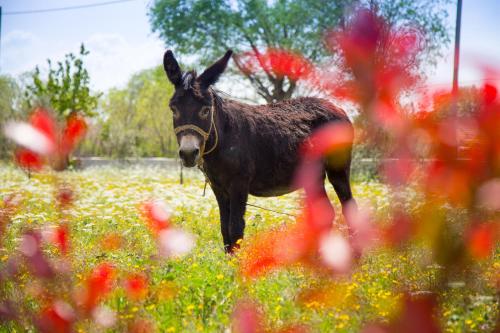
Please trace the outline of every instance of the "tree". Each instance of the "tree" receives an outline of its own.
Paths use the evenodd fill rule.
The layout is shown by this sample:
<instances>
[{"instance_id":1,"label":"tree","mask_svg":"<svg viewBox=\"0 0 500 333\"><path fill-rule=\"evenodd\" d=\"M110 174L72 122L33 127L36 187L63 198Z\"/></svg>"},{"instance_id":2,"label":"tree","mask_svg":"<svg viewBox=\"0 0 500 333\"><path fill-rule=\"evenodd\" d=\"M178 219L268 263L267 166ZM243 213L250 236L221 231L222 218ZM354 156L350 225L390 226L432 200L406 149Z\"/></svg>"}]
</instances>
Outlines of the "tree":
<instances>
[{"instance_id":1,"label":"tree","mask_svg":"<svg viewBox=\"0 0 500 333\"><path fill-rule=\"evenodd\" d=\"M19 108L18 107L20 94L20 90L18 85L14 79L8 76L0 76L0 130L7 121L14 119L18 117ZM0 135L0 158L6 158L10 150L9 148L10 144L6 139L4 135Z\"/></svg>"},{"instance_id":2,"label":"tree","mask_svg":"<svg viewBox=\"0 0 500 333\"><path fill-rule=\"evenodd\" d=\"M89 54L82 43L78 56L76 56L72 53L66 54L64 61L58 61L56 67L54 68L51 60L47 60L49 67L46 81L41 76L41 72L38 65L32 75L32 83L27 83L25 94L25 100L28 107L43 106L52 109L60 120L65 119L74 112L78 112L88 117L94 116L100 93L92 93L90 89L90 78L87 70L84 66L83 58Z\"/></svg>"},{"instance_id":3,"label":"tree","mask_svg":"<svg viewBox=\"0 0 500 333\"><path fill-rule=\"evenodd\" d=\"M101 105L102 117L95 127L100 131L91 131L90 136L81 149L82 154L105 155L117 157L144 156L171 156L176 153L177 147L175 135L173 131L171 113L168 108L168 101L173 93L173 86L166 80L163 68L159 66L154 68L145 70L133 75L124 89L111 89L105 97Z\"/></svg>"},{"instance_id":4,"label":"tree","mask_svg":"<svg viewBox=\"0 0 500 333\"><path fill-rule=\"evenodd\" d=\"M422 32L425 47L419 60L433 63L439 55L443 45L449 42L448 31L446 24L447 13L444 6L450 0L347 0L327 1L305 0L278 0L274 1L262 0L202 0L198 1L182 0L155 0L150 10L150 19L153 31L158 32L168 47L174 47L176 52L186 55L197 55L204 63L212 61L230 47L239 54L253 55L261 69L257 72L246 70L243 60L237 56L233 57L239 74L248 79L255 88L258 94L268 102L278 101L291 97L297 86L297 78L283 75L262 61L265 50L282 49L301 54L314 64L333 59L324 46L324 35L331 29L344 28L355 8L363 7L375 10L391 27L406 26L410 25ZM420 66L419 62L411 66Z\"/></svg>"},{"instance_id":5,"label":"tree","mask_svg":"<svg viewBox=\"0 0 500 333\"><path fill-rule=\"evenodd\" d=\"M66 122L81 115L88 117L94 117L100 93L92 93L90 89L90 77L87 70L84 66L83 58L89 54L82 43L80 47L78 57L71 53L65 55L64 61L58 61L54 69L51 59L47 60L49 66L48 71L47 78L43 80L39 67L37 66L31 76L32 81L27 84L25 88L25 104L30 109L37 107L41 107L52 110L59 122ZM57 157L52 163L55 170L65 170L69 164L70 158L69 153Z\"/></svg>"}]
</instances>

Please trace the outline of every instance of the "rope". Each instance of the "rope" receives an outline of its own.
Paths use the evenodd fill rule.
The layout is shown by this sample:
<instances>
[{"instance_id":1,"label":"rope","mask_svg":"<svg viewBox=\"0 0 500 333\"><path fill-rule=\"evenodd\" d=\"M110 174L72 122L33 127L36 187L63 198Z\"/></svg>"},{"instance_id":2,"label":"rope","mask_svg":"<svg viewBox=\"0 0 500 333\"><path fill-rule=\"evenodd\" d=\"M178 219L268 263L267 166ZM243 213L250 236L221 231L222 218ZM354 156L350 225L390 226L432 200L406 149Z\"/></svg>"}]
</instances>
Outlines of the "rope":
<instances>
[{"instance_id":1,"label":"rope","mask_svg":"<svg viewBox=\"0 0 500 333\"><path fill-rule=\"evenodd\" d=\"M249 206L263 210L272 212L278 214L284 215L292 217L297 218L297 216L292 214L278 211L267 208L250 203L246 202L245 204L248 206ZM209 179L203 167L203 165L199 165L199 170L204 174L205 178L205 182L202 196L205 197L207 184L210 183Z\"/></svg>"},{"instance_id":2,"label":"rope","mask_svg":"<svg viewBox=\"0 0 500 333\"><path fill-rule=\"evenodd\" d=\"M253 204L247 202L246 205L249 206L263 210L272 212L278 214L284 215L296 218L298 216L293 214L278 211L267 208Z\"/></svg>"}]
</instances>

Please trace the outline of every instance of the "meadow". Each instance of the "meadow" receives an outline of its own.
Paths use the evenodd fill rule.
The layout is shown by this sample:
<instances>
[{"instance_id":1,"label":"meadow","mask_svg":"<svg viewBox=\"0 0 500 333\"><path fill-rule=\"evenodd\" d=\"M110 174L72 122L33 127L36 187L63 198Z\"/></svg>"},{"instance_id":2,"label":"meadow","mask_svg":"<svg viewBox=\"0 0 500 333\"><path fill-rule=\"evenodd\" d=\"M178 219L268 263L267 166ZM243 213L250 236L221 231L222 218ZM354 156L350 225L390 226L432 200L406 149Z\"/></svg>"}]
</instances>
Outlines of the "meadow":
<instances>
[{"instance_id":1,"label":"meadow","mask_svg":"<svg viewBox=\"0 0 500 333\"><path fill-rule=\"evenodd\" d=\"M98 328L90 322L80 322L75 329L79 332L109 331L114 332L125 331L128 324L136 318L147 318L160 332L230 332L233 307L240 298L251 298L261 304L267 325L275 330L293 322L307 324L315 332L358 332L367 321L387 322L397 314L403 293L423 293L432 288L441 267L429 264L430 251L418 243L399 249L378 248L371 250L349 276L318 276L301 267L281 270L256 280L244 280L238 273L238 254L230 257L223 252L216 201L210 189L202 197L204 182L200 172L188 172L181 186L178 171L155 168L91 168L79 171L51 172L28 175L13 166L3 164L0 168L0 198L12 193L22 194L23 206L13 217L7 228L3 246L0 250L0 268L17 251L21 232L28 228L47 228L61 218L53 200L54 182L63 180L75 188L75 202L70 212L71 260L76 285L83 283L83 277L96 265L104 261L111 262L122 272L147 274L149 282L147 293L139 299L130 301L119 282L104 303L117 313L116 324L109 329ZM440 296L441 307L440 320L444 332L487 332L493 330L499 307L493 280L500 268L500 252L497 248L493 258L478 263L476 269L478 273L474 281L455 281ZM193 234L197 243L189 255L176 259L159 259L154 238L140 217L138 208L140 203L152 199L162 199L172 210L172 223ZM389 211L394 193L377 180L356 180L353 185L354 195L360 206L370 206L381 221ZM248 206L246 216L246 237L250 238L261 231L294 223L293 217ZM301 193L297 192L277 198L250 198L250 203L288 214L296 214ZM26 273L17 285L2 285L2 295L16 296L33 307L38 306L30 293L34 283ZM14 332L33 331L32 327L7 321L0 324L0 332ZM417 193L407 188L402 195L408 197L406 210L418 210L420 201ZM331 186L327 185L328 193L337 213L336 223L341 227L340 206ZM58 255L56 247L46 246L43 251L54 257Z\"/></svg>"}]
</instances>

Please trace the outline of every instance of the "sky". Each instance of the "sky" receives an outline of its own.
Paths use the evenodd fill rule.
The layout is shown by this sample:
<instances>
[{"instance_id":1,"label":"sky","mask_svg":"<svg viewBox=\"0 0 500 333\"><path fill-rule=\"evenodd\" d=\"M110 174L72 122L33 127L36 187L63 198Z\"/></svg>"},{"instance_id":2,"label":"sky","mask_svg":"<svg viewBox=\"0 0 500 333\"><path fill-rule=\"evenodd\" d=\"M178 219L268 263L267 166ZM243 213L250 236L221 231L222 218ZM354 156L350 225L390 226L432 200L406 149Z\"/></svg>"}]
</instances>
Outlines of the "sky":
<instances>
[{"instance_id":1,"label":"sky","mask_svg":"<svg viewBox=\"0 0 500 333\"><path fill-rule=\"evenodd\" d=\"M91 78L93 89L104 91L110 88L123 86L134 72L160 64L166 46L151 29L147 15L149 6L154 0L134 0L97 7L74 10L21 15L8 15L9 12L76 6L110 1L108 0L0 0L3 11L2 22L0 64L0 74L8 74L15 77L40 65L44 66L48 58L55 60L63 59L64 54L71 52L77 53L82 41L90 52L86 62ZM484 75L480 68L485 65L500 68L500 21L497 16L500 11L500 0L464 0L462 21L460 83L464 85L479 84ZM428 73L430 87L445 88L451 85L453 61L452 47L444 51L444 56L435 69ZM454 27L456 6L449 5L449 25ZM496 79L500 84L500 74L489 74L488 79Z\"/></svg>"}]
</instances>

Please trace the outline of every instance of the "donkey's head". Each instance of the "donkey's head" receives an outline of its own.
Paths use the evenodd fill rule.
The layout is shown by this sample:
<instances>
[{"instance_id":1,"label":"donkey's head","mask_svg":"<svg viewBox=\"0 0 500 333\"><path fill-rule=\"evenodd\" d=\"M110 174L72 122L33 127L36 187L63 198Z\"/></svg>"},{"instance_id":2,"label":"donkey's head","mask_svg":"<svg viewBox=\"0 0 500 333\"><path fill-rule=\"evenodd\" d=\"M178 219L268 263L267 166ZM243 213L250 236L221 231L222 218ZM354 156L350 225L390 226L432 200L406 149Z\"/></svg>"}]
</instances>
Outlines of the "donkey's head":
<instances>
[{"instance_id":1,"label":"donkey's head","mask_svg":"<svg viewBox=\"0 0 500 333\"><path fill-rule=\"evenodd\" d=\"M169 50L165 53L163 62L167 77L175 87L175 92L171 99L169 104L173 114L173 123L179 146L179 154L184 166L189 167L194 167L203 155L206 144L210 136L214 126L214 115L215 109L213 92L208 88L216 82L225 69L232 54L231 50L227 51L225 55L219 60L209 67L198 77L194 71L182 72L172 52Z\"/></svg>"}]
</instances>

